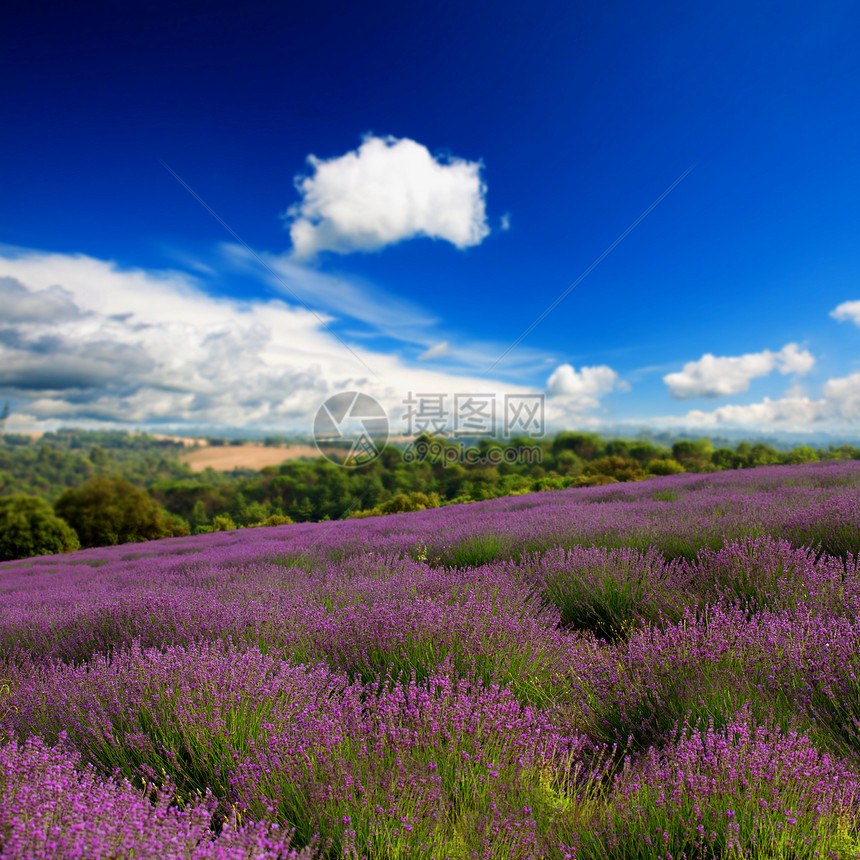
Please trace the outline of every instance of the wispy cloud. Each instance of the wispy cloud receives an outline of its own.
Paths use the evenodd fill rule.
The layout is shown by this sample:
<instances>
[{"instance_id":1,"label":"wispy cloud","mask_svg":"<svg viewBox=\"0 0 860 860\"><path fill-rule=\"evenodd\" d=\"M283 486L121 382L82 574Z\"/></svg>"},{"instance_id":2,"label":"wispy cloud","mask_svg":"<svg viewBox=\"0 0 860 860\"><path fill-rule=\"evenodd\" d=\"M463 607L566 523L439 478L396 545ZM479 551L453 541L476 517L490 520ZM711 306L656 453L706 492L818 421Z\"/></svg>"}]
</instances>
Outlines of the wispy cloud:
<instances>
[{"instance_id":1,"label":"wispy cloud","mask_svg":"<svg viewBox=\"0 0 860 860\"><path fill-rule=\"evenodd\" d=\"M424 361L444 357L450 353L448 341L442 341L433 345L419 355L417 360Z\"/></svg>"},{"instance_id":2,"label":"wispy cloud","mask_svg":"<svg viewBox=\"0 0 860 860\"><path fill-rule=\"evenodd\" d=\"M346 317L369 324L378 332L393 339L413 343L431 340L435 335L431 332L440 322L439 318L417 304L351 275L332 275L298 263L288 256L255 251L253 255L241 246L231 243L223 243L219 248L222 265L234 271L241 271L267 285L272 290L289 301L294 293L310 306L325 311L338 318ZM260 265L257 256L274 272L274 276Z\"/></svg>"},{"instance_id":3,"label":"wispy cloud","mask_svg":"<svg viewBox=\"0 0 860 860\"><path fill-rule=\"evenodd\" d=\"M360 321L368 326L368 330L351 335L362 340L382 338L416 347L423 353L443 341L449 343L446 367L449 372L473 375L476 368L484 368L503 346L498 342L477 340L471 332L461 332L426 308L352 274L330 274L297 262L289 256L255 251L253 255L238 244L224 243L219 246L218 268L240 273L258 280L270 289L289 300L293 294L299 295L309 306L327 311L327 323L346 318ZM522 380L544 370L544 351L522 347L510 363L499 369L495 377ZM257 261L257 256L278 276L274 277ZM345 336L355 329L337 330ZM449 345L457 341L456 350Z\"/></svg>"}]
</instances>

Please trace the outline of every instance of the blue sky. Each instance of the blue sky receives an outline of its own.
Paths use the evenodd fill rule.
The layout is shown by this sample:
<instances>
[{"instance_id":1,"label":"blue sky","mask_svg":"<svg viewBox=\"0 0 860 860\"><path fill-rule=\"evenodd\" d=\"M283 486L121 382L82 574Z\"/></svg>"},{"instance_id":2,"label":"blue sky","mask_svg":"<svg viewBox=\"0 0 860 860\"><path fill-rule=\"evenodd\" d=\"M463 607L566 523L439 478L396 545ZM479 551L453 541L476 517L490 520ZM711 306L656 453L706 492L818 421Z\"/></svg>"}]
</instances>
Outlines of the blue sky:
<instances>
[{"instance_id":1,"label":"blue sky","mask_svg":"<svg viewBox=\"0 0 860 860\"><path fill-rule=\"evenodd\" d=\"M227 426L308 432L321 401L340 390L360 389L382 401L396 426L409 393L544 394L551 427L607 427L856 433L860 412L860 56L856 49L860 7L848 2L801 4L496 2L385 4L192 3L136 10L96 4L48 12L13 3L1 63L7 128L0 145L0 397L14 406L7 429L75 424L162 427ZM683 179L502 361L494 362L682 175Z\"/></svg>"}]
</instances>

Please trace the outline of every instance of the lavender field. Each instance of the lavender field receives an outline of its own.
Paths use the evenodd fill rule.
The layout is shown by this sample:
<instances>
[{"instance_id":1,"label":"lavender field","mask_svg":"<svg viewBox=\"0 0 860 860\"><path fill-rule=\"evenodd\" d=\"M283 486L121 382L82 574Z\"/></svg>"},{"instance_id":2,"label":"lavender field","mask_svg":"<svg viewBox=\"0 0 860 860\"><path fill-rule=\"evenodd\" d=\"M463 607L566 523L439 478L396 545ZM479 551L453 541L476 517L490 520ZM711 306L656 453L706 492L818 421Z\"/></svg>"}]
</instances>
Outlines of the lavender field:
<instances>
[{"instance_id":1,"label":"lavender field","mask_svg":"<svg viewBox=\"0 0 860 860\"><path fill-rule=\"evenodd\" d=\"M0 857L133 858L665 858L849 858L860 852L860 462L830 461L541 493L386 517L224 532L0 564Z\"/></svg>"}]
</instances>

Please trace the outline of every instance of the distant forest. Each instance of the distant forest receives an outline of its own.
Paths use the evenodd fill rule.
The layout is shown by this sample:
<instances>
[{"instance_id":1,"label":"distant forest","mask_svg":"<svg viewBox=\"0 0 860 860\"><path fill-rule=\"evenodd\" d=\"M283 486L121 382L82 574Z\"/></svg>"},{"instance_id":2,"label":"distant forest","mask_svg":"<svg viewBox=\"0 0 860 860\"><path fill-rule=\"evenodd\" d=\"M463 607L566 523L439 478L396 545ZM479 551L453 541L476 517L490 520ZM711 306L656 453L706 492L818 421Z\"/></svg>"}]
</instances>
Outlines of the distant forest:
<instances>
[{"instance_id":1,"label":"distant forest","mask_svg":"<svg viewBox=\"0 0 860 860\"><path fill-rule=\"evenodd\" d=\"M389 513L545 490L643 479L650 476L685 471L704 472L835 458L860 459L860 449L849 445L824 449L802 446L783 451L763 443L716 447L707 439L682 439L665 446L652 440L604 439L594 433L562 432L550 439L481 440L477 445L480 463L456 462L456 443L438 439L422 439L423 447L437 454L404 462L403 450L389 445L377 459L356 469L343 468L321 457L312 461L289 461L257 471L247 470L194 472L180 460L181 443L141 434L100 431L62 430L34 439L23 434L0 434L0 497L25 494L55 504L65 491L85 484L98 476L120 477L146 492L170 516L175 529L186 527L192 533L282 521L314 521ZM516 462L501 456L501 451L513 449L530 453ZM210 440L210 444L239 444L240 440ZM280 441L273 437L267 444L276 445Z\"/></svg>"}]
</instances>

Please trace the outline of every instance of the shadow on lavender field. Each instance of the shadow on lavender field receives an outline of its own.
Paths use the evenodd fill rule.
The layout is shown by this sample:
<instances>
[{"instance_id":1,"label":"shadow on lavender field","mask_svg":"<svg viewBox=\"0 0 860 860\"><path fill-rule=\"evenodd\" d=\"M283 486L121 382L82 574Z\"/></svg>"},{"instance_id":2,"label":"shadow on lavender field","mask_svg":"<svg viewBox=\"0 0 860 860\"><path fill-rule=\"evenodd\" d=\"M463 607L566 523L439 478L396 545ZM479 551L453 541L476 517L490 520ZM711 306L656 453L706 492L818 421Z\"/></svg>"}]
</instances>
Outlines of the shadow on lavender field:
<instances>
[{"instance_id":1,"label":"shadow on lavender field","mask_svg":"<svg viewBox=\"0 0 860 860\"><path fill-rule=\"evenodd\" d=\"M330 858L846 858L860 855L860 463L838 462L658 478L635 484L550 492L384 517L217 533L0 564L0 730L0 856Z\"/></svg>"}]
</instances>

